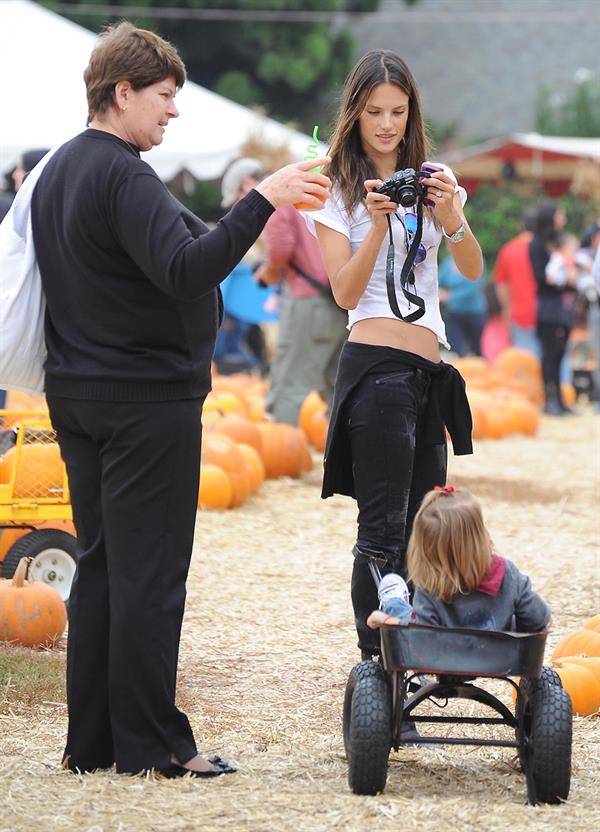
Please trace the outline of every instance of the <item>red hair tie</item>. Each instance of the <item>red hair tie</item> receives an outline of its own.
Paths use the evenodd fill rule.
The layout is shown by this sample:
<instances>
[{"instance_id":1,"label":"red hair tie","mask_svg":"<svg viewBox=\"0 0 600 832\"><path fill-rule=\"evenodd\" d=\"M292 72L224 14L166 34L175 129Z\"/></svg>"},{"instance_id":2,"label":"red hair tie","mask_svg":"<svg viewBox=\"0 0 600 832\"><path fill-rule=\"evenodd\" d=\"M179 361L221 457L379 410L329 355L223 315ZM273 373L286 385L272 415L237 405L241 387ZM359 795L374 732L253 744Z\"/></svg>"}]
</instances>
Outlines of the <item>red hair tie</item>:
<instances>
[{"instance_id":1,"label":"red hair tie","mask_svg":"<svg viewBox=\"0 0 600 832\"><path fill-rule=\"evenodd\" d=\"M452 493L456 492L454 487L450 485L441 487L443 486L436 485L433 489L435 492Z\"/></svg>"}]
</instances>

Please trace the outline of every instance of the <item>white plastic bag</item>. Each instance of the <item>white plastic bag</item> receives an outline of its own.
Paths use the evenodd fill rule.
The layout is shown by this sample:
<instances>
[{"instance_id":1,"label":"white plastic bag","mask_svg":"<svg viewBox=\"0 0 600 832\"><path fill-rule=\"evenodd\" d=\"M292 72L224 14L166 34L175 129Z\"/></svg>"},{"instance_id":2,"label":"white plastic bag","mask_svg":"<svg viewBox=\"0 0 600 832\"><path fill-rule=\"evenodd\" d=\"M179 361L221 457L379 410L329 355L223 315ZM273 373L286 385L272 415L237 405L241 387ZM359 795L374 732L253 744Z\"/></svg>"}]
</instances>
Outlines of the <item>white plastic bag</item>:
<instances>
[{"instance_id":1,"label":"white plastic bag","mask_svg":"<svg viewBox=\"0 0 600 832\"><path fill-rule=\"evenodd\" d=\"M34 394L41 394L44 390L44 365L46 354L44 330L45 300L33 242L31 218L31 200L34 188L44 167L57 148L47 153L26 178L18 192L9 211L0 225L0 389L15 389Z\"/></svg>"}]
</instances>

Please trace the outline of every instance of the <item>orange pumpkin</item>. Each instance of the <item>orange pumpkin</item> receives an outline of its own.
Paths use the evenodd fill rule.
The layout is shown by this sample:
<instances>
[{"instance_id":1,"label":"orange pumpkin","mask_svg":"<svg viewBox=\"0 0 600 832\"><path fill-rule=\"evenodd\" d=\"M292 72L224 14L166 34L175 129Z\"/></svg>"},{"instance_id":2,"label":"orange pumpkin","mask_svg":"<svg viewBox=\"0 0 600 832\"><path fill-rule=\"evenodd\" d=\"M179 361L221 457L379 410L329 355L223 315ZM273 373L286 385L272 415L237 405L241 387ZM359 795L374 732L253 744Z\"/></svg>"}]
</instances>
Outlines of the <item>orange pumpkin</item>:
<instances>
[{"instance_id":1,"label":"orange pumpkin","mask_svg":"<svg viewBox=\"0 0 600 832\"><path fill-rule=\"evenodd\" d=\"M513 432L523 434L529 436L533 436L537 434L540 424L540 414L537 408L529 400L515 398L507 402L507 408L511 422Z\"/></svg>"},{"instance_id":2,"label":"orange pumpkin","mask_svg":"<svg viewBox=\"0 0 600 832\"><path fill-rule=\"evenodd\" d=\"M6 641L26 646L50 645L64 633L67 618L65 605L57 591L43 582L36 582L32 579L25 580L30 559L22 558L12 580L0 579L0 641Z\"/></svg>"},{"instance_id":3,"label":"orange pumpkin","mask_svg":"<svg viewBox=\"0 0 600 832\"><path fill-rule=\"evenodd\" d=\"M308 438L310 442L318 452L323 452L325 448L329 424L329 417L324 410L316 410L313 414L308 424Z\"/></svg>"},{"instance_id":4,"label":"orange pumpkin","mask_svg":"<svg viewBox=\"0 0 600 832\"><path fill-rule=\"evenodd\" d=\"M200 475L200 484L198 500L198 507L204 509L225 509L229 508L232 498L232 487L228 476L225 471L215 465L205 463L201 466Z\"/></svg>"},{"instance_id":5,"label":"orange pumpkin","mask_svg":"<svg viewBox=\"0 0 600 832\"><path fill-rule=\"evenodd\" d=\"M552 659L555 660L563 657L584 654L592 656L600 657L600 634L590 629L583 628L566 636L559 642L552 655Z\"/></svg>"},{"instance_id":6,"label":"orange pumpkin","mask_svg":"<svg viewBox=\"0 0 600 832\"><path fill-rule=\"evenodd\" d=\"M248 404L248 419L254 422L262 422L265 418L265 409L264 396L257 394L248 394L247 398Z\"/></svg>"},{"instance_id":7,"label":"orange pumpkin","mask_svg":"<svg viewBox=\"0 0 600 832\"><path fill-rule=\"evenodd\" d=\"M576 391L573 385L569 383L562 383L561 386L561 393L564 404L568 407L572 407L576 402L577 396Z\"/></svg>"},{"instance_id":8,"label":"orange pumpkin","mask_svg":"<svg viewBox=\"0 0 600 832\"><path fill-rule=\"evenodd\" d=\"M590 629L596 632L600 632L600 614L594 616L585 622L583 626L586 629Z\"/></svg>"},{"instance_id":9,"label":"orange pumpkin","mask_svg":"<svg viewBox=\"0 0 600 832\"><path fill-rule=\"evenodd\" d=\"M261 456L254 446L240 442L237 447L242 455L250 477L250 485L251 493L256 493L260 488L266 477L265 467Z\"/></svg>"},{"instance_id":10,"label":"orange pumpkin","mask_svg":"<svg viewBox=\"0 0 600 832\"><path fill-rule=\"evenodd\" d=\"M310 436L310 425L313 415L318 412L323 412L327 409L327 405L318 392L313 389L305 398L301 406L299 413L299 425L309 442L311 441Z\"/></svg>"},{"instance_id":11,"label":"orange pumpkin","mask_svg":"<svg viewBox=\"0 0 600 832\"><path fill-rule=\"evenodd\" d=\"M62 493L65 475L64 468L58 444L54 442L48 443L35 442L30 444L24 444L21 448L14 490L14 497L47 497ZM16 457L17 449L13 447L0 459L0 482L8 483L11 478Z\"/></svg>"},{"instance_id":12,"label":"orange pumpkin","mask_svg":"<svg viewBox=\"0 0 600 832\"><path fill-rule=\"evenodd\" d=\"M502 403L492 400L486 411L485 434L485 438L492 438L496 439L501 438L508 434L510 430L510 422L505 405Z\"/></svg>"},{"instance_id":13,"label":"orange pumpkin","mask_svg":"<svg viewBox=\"0 0 600 832\"><path fill-rule=\"evenodd\" d=\"M263 458L267 478L275 478L283 476L299 477L306 463L305 447L306 442L300 429L284 423L263 423L258 425L261 434L263 445Z\"/></svg>"},{"instance_id":14,"label":"orange pumpkin","mask_svg":"<svg viewBox=\"0 0 600 832\"><path fill-rule=\"evenodd\" d=\"M581 716L588 716L597 712L600 708L600 684L592 671L578 664L567 663L562 661L552 662L552 667L560 676L563 688L568 692L571 698L573 714Z\"/></svg>"},{"instance_id":15,"label":"orange pumpkin","mask_svg":"<svg viewBox=\"0 0 600 832\"><path fill-rule=\"evenodd\" d=\"M7 429L17 424L22 420L24 416L30 417L33 410L37 416L47 416L47 404L45 396L36 396L23 392L14 390L10 390L7 394L5 409L14 412L5 414L2 418L2 428Z\"/></svg>"},{"instance_id":16,"label":"orange pumpkin","mask_svg":"<svg viewBox=\"0 0 600 832\"><path fill-rule=\"evenodd\" d=\"M576 664L584 667L593 673L597 680L600 686L600 657L580 656L568 656L557 660L562 664Z\"/></svg>"},{"instance_id":17,"label":"orange pumpkin","mask_svg":"<svg viewBox=\"0 0 600 832\"><path fill-rule=\"evenodd\" d=\"M216 426L216 430L220 433L228 436L237 443L243 443L252 446L261 456L262 452L262 441L260 431L255 423L236 414L227 414L226 417L221 419Z\"/></svg>"},{"instance_id":18,"label":"orange pumpkin","mask_svg":"<svg viewBox=\"0 0 600 832\"><path fill-rule=\"evenodd\" d=\"M243 457L234 441L227 436L216 432L208 432L203 439L202 450L202 462L215 465L225 471L230 480L232 491L230 506L232 508L242 505L250 495L250 478Z\"/></svg>"}]
</instances>

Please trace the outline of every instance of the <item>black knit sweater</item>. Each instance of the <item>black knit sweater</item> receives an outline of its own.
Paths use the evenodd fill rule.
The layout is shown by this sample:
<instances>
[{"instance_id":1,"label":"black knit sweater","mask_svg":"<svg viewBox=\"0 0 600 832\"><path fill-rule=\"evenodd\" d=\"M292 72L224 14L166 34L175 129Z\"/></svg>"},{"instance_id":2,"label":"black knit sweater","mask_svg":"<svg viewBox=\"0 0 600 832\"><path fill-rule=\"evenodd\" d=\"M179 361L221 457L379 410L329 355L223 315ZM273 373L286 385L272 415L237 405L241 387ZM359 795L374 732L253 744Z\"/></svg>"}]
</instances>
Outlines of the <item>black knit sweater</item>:
<instances>
[{"instance_id":1,"label":"black knit sweater","mask_svg":"<svg viewBox=\"0 0 600 832\"><path fill-rule=\"evenodd\" d=\"M46 366L46 392L57 396L108 401L160 401L200 397L210 389L210 366L220 315L219 285L256 240L274 209L257 191L249 192L212 231L173 197L149 165L140 159L137 149L108 132L89 129L62 146L45 167L32 198L33 237L47 305L45 334L48 351Z\"/></svg>"}]
</instances>

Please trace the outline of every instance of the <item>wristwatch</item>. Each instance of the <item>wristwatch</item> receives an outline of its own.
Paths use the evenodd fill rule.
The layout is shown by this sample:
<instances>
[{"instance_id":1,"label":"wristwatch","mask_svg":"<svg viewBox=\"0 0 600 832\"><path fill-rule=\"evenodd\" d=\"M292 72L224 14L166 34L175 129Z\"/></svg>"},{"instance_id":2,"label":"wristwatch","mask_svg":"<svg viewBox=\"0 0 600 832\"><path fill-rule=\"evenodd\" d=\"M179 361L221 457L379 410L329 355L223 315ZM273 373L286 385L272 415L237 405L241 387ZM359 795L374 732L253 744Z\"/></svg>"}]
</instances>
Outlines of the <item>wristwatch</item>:
<instances>
[{"instance_id":1,"label":"wristwatch","mask_svg":"<svg viewBox=\"0 0 600 832\"><path fill-rule=\"evenodd\" d=\"M463 240L465 236L466 232L466 224L464 220L457 230L453 234L449 235L442 229L444 236L451 243L457 243Z\"/></svg>"}]
</instances>

